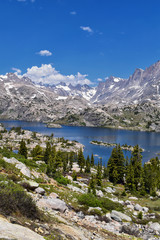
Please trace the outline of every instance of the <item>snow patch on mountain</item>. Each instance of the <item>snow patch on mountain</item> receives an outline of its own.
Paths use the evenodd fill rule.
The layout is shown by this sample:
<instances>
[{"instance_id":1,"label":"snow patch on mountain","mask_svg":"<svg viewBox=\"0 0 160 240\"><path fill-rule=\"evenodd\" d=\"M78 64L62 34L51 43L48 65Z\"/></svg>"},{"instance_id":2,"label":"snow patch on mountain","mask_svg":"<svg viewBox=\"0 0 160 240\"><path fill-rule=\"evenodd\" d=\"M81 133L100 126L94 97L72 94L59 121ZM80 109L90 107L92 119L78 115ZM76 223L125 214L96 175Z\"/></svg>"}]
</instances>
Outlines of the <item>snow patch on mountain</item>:
<instances>
[{"instance_id":1,"label":"snow patch on mountain","mask_svg":"<svg viewBox=\"0 0 160 240\"><path fill-rule=\"evenodd\" d=\"M55 99L58 100L64 100L68 98L64 96L63 96L59 96Z\"/></svg>"}]
</instances>

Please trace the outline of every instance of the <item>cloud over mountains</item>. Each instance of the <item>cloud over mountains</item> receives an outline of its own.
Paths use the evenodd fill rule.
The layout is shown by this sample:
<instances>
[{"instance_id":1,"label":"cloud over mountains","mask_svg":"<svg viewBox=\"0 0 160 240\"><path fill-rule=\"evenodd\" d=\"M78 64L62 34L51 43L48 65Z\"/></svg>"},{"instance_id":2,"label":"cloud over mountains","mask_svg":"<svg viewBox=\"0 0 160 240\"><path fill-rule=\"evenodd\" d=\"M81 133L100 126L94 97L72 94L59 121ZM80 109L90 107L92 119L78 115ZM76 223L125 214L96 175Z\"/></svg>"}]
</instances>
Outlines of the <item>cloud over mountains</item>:
<instances>
[{"instance_id":1,"label":"cloud over mountains","mask_svg":"<svg viewBox=\"0 0 160 240\"><path fill-rule=\"evenodd\" d=\"M67 84L71 84L70 83L73 85L80 84L91 84L91 81L88 79L86 74L84 74L84 75L78 72L76 75L70 74L72 75L64 75L62 74L53 67L52 66L51 64L42 64L41 67L35 66L32 67L27 69L27 72L23 75L29 77L33 82L38 83L48 84L52 85L57 84L61 82L63 82Z\"/></svg>"}]
</instances>

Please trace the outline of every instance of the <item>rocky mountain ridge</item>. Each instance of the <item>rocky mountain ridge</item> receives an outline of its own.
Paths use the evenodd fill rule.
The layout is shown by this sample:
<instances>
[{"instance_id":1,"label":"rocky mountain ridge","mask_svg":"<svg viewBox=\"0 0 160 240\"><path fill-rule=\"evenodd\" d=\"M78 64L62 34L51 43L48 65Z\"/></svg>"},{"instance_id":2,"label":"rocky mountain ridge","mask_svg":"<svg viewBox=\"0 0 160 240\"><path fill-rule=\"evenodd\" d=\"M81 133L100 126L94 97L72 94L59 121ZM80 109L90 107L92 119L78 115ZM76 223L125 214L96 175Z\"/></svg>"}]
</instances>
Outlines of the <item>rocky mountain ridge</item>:
<instances>
[{"instance_id":1,"label":"rocky mountain ridge","mask_svg":"<svg viewBox=\"0 0 160 240\"><path fill-rule=\"evenodd\" d=\"M115 127L125 128L134 127L132 123L137 117L140 124L138 128L146 131L146 126L148 126L147 130L158 131L160 130L159 123L160 94L159 90L160 84L160 61L159 61L144 70L140 69L136 69L133 75L132 75L127 79L117 78L112 76L108 78L103 82L100 82L97 87L91 87L87 85L79 85L74 86L71 84L60 83L56 85L37 85L30 79L26 77L20 77L13 73L9 73L3 76L0 76L0 118L25 120L32 121L39 121L52 122L73 125L92 126ZM135 114L135 116L129 117L138 108L144 108L143 112ZM127 106L130 111L129 116L124 115ZM145 106L149 106L150 111L146 113ZM152 120L155 126L150 128ZM157 112L156 116L154 112ZM146 115L148 115L146 121Z\"/></svg>"}]
</instances>

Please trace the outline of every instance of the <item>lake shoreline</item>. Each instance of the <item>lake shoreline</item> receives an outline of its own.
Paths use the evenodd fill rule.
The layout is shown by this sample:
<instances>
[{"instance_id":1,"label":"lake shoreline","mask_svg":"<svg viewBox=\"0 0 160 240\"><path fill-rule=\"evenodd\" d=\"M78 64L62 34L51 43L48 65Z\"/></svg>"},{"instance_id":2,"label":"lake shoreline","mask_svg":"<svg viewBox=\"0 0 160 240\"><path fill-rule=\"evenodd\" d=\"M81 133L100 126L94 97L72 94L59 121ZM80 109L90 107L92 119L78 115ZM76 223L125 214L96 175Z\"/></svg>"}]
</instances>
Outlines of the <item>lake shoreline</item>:
<instances>
[{"instance_id":1,"label":"lake shoreline","mask_svg":"<svg viewBox=\"0 0 160 240\"><path fill-rule=\"evenodd\" d=\"M32 122L38 123L42 123L48 125L50 129L51 128L52 128L50 125L54 124L53 125L53 128L57 128L64 127L62 126L75 127L84 127L88 128L86 127L99 128L110 129L123 130L132 131L147 132L151 132L160 133L159 131L156 131L142 128L136 127L132 127L116 126L100 126L96 125L98 126L89 125L85 126L86 125L76 124L77 125L70 123L72 124L68 124L66 123L62 124L61 121L52 122L50 121L37 121L35 120L31 121L19 119L0 118L0 121L20 121L29 122L34 123ZM57 127L56 126L57 124Z\"/></svg>"},{"instance_id":2,"label":"lake shoreline","mask_svg":"<svg viewBox=\"0 0 160 240\"><path fill-rule=\"evenodd\" d=\"M20 127L26 130L28 130L41 133L45 135L49 135L53 134L54 136L59 138L64 137L64 139L75 140L84 145L84 153L85 157L90 156L92 153L97 156L95 159L98 162L100 156L103 160L103 164L107 162L111 154L112 148L98 145L91 144L90 141L98 141L114 143L122 145L125 144L133 146L137 145L146 150L142 153L143 157L143 162L147 162L152 158L157 156L156 153L159 152L160 133L152 132L133 131L125 129L118 129L106 128L94 127L64 126L63 124L62 128L47 128L46 123L39 122L33 121L27 121L4 119L0 119L0 122L4 124L5 128L9 129L13 127ZM126 156L130 157L130 151L125 151L124 149L125 158Z\"/></svg>"}]
</instances>

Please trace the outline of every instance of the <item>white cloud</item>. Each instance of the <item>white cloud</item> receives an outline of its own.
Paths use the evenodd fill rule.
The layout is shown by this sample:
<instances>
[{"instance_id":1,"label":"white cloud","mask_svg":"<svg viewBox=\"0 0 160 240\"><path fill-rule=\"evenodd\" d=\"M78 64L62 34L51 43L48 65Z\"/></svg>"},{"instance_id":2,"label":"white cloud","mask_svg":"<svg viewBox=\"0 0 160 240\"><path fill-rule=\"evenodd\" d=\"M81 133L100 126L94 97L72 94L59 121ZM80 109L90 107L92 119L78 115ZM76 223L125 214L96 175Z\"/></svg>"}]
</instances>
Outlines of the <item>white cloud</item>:
<instances>
[{"instance_id":1,"label":"white cloud","mask_svg":"<svg viewBox=\"0 0 160 240\"><path fill-rule=\"evenodd\" d=\"M27 73L23 75L29 77L33 82L37 83L50 84L50 85L57 84L61 82L65 82L66 84L70 84L70 83L74 85L79 84L83 85L84 84L92 84L90 80L88 78L87 80L87 75L83 75L80 73L79 72L75 75L71 74L72 75L64 75L60 73L50 64L42 64L41 67L34 66L30 68L27 69Z\"/></svg>"},{"instance_id":2,"label":"white cloud","mask_svg":"<svg viewBox=\"0 0 160 240\"><path fill-rule=\"evenodd\" d=\"M104 80L101 78L97 78L97 82L98 80L99 82Z\"/></svg>"},{"instance_id":3,"label":"white cloud","mask_svg":"<svg viewBox=\"0 0 160 240\"><path fill-rule=\"evenodd\" d=\"M53 54L48 50L41 50L41 51L36 54L39 54L41 56L51 56Z\"/></svg>"},{"instance_id":4,"label":"white cloud","mask_svg":"<svg viewBox=\"0 0 160 240\"><path fill-rule=\"evenodd\" d=\"M20 75L21 74L21 70L17 68L15 68L13 67L12 69L16 75Z\"/></svg>"},{"instance_id":5,"label":"white cloud","mask_svg":"<svg viewBox=\"0 0 160 240\"><path fill-rule=\"evenodd\" d=\"M76 15L78 13L75 11L71 11L70 14L72 15Z\"/></svg>"},{"instance_id":6,"label":"white cloud","mask_svg":"<svg viewBox=\"0 0 160 240\"><path fill-rule=\"evenodd\" d=\"M80 28L84 31L86 31L90 33L93 33L93 30L88 26L84 27L86 26L80 26Z\"/></svg>"}]
</instances>

